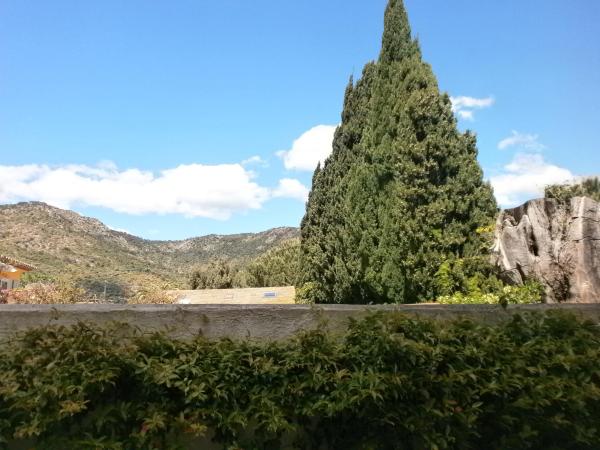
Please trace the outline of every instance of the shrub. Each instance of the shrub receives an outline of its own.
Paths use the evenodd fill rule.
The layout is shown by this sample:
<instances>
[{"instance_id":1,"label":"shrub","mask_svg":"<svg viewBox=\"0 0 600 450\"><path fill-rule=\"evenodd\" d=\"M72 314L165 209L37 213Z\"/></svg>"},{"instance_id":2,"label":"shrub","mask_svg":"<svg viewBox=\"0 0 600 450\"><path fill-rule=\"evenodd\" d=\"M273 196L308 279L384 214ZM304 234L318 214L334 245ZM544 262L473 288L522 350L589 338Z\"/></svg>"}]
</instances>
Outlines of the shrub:
<instances>
[{"instance_id":1,"label":"shrub","mask_svg":"<svg viewBox=\"0 0 600 450\"><path fill-rule=\"evenodd\" d=\"M36 448L125 449L165 449L188 448L180 438L205 434L230 449L493 449L600 449L600 330L597 325L558 312L546 315L517 315L501 325L481 325L465 320L444 323L412 318L397 314L375 315L351 323L344 337L331 337L321 327L284 342L264 344L226 340L210 341L203 338L182 342L158 333L147 337L121 325L101 329L82 324L68 328L54 326L28 331L0 347L0 442L13 438L36 438Z\"/></svg>"},{"instance_id":2,"label":"shrub","mask_svg":"<svg viewBox=\"0 0 600 450\"><path fill-rule=\"evenodd\" d=\"M291 286L296 284L299 271L300 247L299 239L291 239L273 248L256 258L247 265L243 271L246 277L246 285L249 287Z\"/></svg>"},{"instance_id":3,"label":"shrub","mask_svg":"<svg viewBox=\"0 0 600 450\"><path fill-rule=\"evenodd\" d=\"M208 264L200 267L193 271L190 278L190 286L192 290L213 289L228 289L234 287L234 280L238 269L233 267L230 262L221 259L217 259L212 261Z\"/></svg>"},{"instance_id":4,"label":"shrub","mask_svg":"<svg viewBox=\"0 0 600 450\"><path fill-rule=\"evenodd\" d=\"M485 292L475 291L468 294L456 293L438 298L436 303L445 304L499 304L503 305L512 304L524 304L541 303L544 295L544 288L539 282L529 282L521 286L504 286L498 290L491 292Z\"/></svg>"},{"instance_id":5,"label":"shrub","mask_svg":"<svg viewBox=\"0 0 600 450\"><path fill-rule=\"evenodd\" d=\"M6 299L5 303L30 304L65 304L81 302L86 300L86 294L84 290L64 281L59 281L55 282L31 282L23 287L7 291L5 295Z\"/></svg>"},{"instance_id":6,"label":"shrub","mask_svg":"<svg viewBox=\"0 0 600 450\"><path fill-rule=\"evenodd\" d=\"M153 288L138 288L127 300L127 304L174 304L179 300L179 296L173 292L169 292L165 289Z\"/></svg>"},{"instance_id":7,"label":"shrub","mask_svg":"<svg viewBox=\"0 0 600 450\"><path fill-rule=\"evenodd\" d=\"M580 196L586 196L600 202L600 178L596 177L591 177L579 181L575 183L560 184L550 185L545 188L545 197L555 199L561 202L566 202L573 197Z\"/></svg>"},{"instance_id":8,"label":"shrub","mask_svg":"<svg viewBox=\"0 0 600 450\"><path fill-rule=\"evenodd\" d=\"M27 272L22 275L21 280L21 286L23 287L31 283L36 283L40 282L45 283L53 283L57 281L56 277L54 277L44 272L38 271L31 272Z\"/></svg>"},{"instance_id":9,"label":"shrub","mask_svg":"<svg viewBox=\"0 0 600 450\"><path fill-rule=\"evenodd\" d=\"M440 296L445 296L462 295L466 297L483 295L483 293L495 292L499 293L505 285L498 277L496 268L489 264L489 258L483 257L473 257L471 258L449 258L441 264L436 273L433 281ZM492 241L491 236L486 236L486 243L491 247Z\"/></svg>"},{"instance_id":10,"label":"shrub","mask_svg":"<svg viewBox=\"0 0 600 450\"><path fill-rule=\"evenodd\" d=\"M301 304L314 304L318 292L318 288L316 282L307 282L300 287L296 289L296 293L295 302Z\"/></svg>"}]
</instances>

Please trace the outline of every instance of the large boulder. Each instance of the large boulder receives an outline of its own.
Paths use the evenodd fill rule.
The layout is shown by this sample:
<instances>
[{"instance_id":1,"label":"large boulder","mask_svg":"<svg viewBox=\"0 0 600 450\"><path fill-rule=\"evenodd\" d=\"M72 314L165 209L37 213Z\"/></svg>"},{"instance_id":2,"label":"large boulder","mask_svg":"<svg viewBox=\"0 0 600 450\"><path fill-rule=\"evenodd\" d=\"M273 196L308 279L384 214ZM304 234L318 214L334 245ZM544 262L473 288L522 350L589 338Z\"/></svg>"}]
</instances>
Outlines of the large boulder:
<instances>
[{"instance_id":1,"label":"large boulder","mask_svg":"<svg viewBox=\"0 0 600 450\"><path fill-rule=\"evenodd\" d=\"M505 279L512 284L521 284L529 280L538 280L545 286L547 302L600 302L600 203L586 197L575 197L565 202L552 199L538 199L529 201L518 207L502 211L499 216L496 225L493 253L494 262L498 265Z\"/></svg>"}]
</instances>

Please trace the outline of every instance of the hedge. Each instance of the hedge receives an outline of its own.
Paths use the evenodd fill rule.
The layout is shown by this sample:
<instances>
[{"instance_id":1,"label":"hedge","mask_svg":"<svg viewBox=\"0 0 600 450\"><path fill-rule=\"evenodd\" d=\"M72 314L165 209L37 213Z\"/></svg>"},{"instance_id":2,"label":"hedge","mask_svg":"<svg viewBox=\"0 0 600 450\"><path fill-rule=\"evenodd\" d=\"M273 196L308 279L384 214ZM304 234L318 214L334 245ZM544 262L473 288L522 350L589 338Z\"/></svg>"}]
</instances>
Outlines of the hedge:
<instances>
[{"instance_id":1,"label":"hedge","mask_svg":"<svg viewBox=\"0 0 600 450\"><path fill-rule=\"evenodd\" d=\"M28 331L3 344L0 355L0 449L13 439L34 439L36 449L163 449L192 448L188 438L204 435L230 449L600 449L600 330L597 325L560 312L518 315L499 325L483 325L467 320L437 322L396 314L374 315L352 323L344 337L329 335L320 328L284 342L264 343L198 339L187 341L172 340L161 334L145 335L122 324L100 329L84 323L69 328L52 326Z\"/></svg>"}]
</instances>

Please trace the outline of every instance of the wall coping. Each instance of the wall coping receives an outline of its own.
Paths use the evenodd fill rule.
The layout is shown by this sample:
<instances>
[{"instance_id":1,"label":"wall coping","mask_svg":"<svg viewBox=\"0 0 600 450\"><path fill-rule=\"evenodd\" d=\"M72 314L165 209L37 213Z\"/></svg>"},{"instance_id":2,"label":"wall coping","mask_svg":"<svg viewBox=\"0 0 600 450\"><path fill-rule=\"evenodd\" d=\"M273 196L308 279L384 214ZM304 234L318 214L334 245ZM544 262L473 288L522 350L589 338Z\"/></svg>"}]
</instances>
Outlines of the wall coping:
<instances>
[{"instance_id":1,"label":"wall coping","mask_svg":"<svg viewBox=\"0 0 600 450\"><path fill-rule=\"evenodd\" d=\"M280 340L292 336L300 331L323 327L323 318L326 322L326 327L334 332L344 332L350 318L359 318L374 312L390 312L395 311L421 317L442 320L450 320L464 317L487 323L496 323L510 318L514 314L529 311L542 311L561 310L571 312L582 318L591 319L600 325L600 303L579 304L555 304L511 305L505 309L496 305L449 305L427 304L405 305L238 305L225 304L217 305L124 305L102 304L46 305L13 304L0 306L0 338L5 339L28 329L52 324L59 325L71 325L81 321L94 323L99 325L115 322L127 323L145 332L163 331L175 338L190 338L199 334L212 339L224 338L266 340Z\"/></svg>"}]
</instances>

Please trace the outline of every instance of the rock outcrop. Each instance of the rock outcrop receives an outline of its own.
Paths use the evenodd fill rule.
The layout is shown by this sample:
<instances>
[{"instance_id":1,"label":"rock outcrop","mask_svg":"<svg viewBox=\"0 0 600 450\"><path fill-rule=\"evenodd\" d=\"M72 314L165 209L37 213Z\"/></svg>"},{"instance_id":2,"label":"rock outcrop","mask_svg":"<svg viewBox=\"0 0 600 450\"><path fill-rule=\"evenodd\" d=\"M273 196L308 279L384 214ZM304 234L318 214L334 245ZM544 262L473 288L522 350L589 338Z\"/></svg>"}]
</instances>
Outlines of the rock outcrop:
<instances>
[{"instance_id":1,"label":"rock outcrop","mask_svg":"<svg viewBox=\"0 0 600 450\"><path fill-rule=\"evenodd\" d=\"M497 220L493 253L494 261L500 268L505 280L516 285L531 280L537 280L545 285L547 302L589 302L600 303L600 203L586 197L575 197L566 202L560 202L554 199L538 199L529 201L519 207L502 211Z\"/></svg>"}]
</instances>

